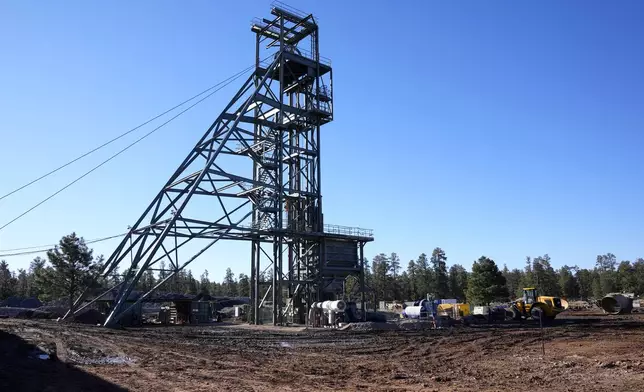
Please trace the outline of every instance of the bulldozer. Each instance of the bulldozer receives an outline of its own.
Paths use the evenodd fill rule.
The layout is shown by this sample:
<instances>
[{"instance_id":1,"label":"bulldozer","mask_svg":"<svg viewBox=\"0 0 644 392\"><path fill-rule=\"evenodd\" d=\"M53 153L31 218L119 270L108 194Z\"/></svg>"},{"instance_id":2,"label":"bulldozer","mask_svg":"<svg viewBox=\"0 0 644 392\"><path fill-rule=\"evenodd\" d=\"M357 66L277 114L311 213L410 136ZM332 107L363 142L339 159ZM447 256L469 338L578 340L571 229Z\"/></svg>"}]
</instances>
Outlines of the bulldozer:
<instances>
[{"instance_id":1,"label":"bulldozer","mask_svg":"<svg viewBox=\"0 0 644 392\"><path fill-rule=\"evenodd\" d=\"M568 302L564 299L552 296L540 296L536 288L523 288L523 297L518 299L513 302L509 310L512 314L512 318L516 320L528 319L531 318L537 321L547 322L555 319L558 314L564 311L568 308Z\"/></svg>"}]
</instances>

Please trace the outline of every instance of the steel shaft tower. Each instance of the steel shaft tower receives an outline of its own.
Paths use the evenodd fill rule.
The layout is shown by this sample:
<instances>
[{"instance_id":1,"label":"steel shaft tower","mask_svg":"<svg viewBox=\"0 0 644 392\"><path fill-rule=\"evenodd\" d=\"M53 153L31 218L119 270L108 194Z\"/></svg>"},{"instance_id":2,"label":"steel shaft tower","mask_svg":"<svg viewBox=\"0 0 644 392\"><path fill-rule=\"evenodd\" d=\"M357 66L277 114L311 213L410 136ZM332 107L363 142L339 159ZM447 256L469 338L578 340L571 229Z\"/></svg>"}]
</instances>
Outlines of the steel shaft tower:
<instances>
[{"instance_id":1,"label":"steel shaft tower","mask_svg":"<svg viewBox=\"0 0 644 392\"><path fill-rule=\"evenodd\" d=\"M250 30L255 33L255 70L173 174L105 263L102 275L107 277L120 265L130 262L105 325L113 327L132 306L127 300L143 273L148 270L158 271L161 260L168 265L168 276L136 301L142 301L217 242L223 240L242 240L251 242L251 285L252 321L256 324L271 320L273 324L304 323L311 303L340 296L342 281L349 275L359 276L364 297L363 251L364 243L373 240L371 230L325 225L322 214L320 140L321 126L333 120L332 68L330 62L319 54L318 24L313 17L276 2L271 9L272 19L254 19ZM187 243L196 239L206 240L205 247L186 258L180 255ZM75 313L85 299L85 295L76 301Z\"/></svg>"}]
</instances>

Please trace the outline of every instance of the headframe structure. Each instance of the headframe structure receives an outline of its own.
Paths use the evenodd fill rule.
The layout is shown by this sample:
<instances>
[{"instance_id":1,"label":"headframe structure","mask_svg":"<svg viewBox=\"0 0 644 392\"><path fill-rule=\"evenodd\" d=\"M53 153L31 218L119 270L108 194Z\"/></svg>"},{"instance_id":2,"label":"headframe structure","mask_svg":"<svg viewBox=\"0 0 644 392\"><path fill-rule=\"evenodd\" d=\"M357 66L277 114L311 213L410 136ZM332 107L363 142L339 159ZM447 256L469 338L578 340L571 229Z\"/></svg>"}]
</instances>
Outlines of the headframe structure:
<instances>
[{"instance_id":1,"label":"headframe structure","mask_svg":"<svg viewBox=\"0 0 644 392\"><path fill-rule=\"evenodd\" d=\"M275 1L271 7L272 19L254 19L250 30L255 33L255 70L179 166L104 264L101 275L107 277L121 265L129 263L104 326L117 326L121 318L139 302L143 301L219 240L238 240L251 242L251 322L258 324L270 321L275 325L306 323L312 302L342 297L343 283L348 276L358 277L364 315L364 288L363 248L373 237L371 230L324 224L322 211L320 141L321 126L333 120L332 68L330 61L319 55L319 30L315 17ZM162 259L167 266L167 277L133 303L126 301L146 270L158 271ZM179 258L185 244L196 239L206 240L205 246L187 258ZM80 311L93 303L86 290L66 316Z\"/></svg>"}]
</instances>

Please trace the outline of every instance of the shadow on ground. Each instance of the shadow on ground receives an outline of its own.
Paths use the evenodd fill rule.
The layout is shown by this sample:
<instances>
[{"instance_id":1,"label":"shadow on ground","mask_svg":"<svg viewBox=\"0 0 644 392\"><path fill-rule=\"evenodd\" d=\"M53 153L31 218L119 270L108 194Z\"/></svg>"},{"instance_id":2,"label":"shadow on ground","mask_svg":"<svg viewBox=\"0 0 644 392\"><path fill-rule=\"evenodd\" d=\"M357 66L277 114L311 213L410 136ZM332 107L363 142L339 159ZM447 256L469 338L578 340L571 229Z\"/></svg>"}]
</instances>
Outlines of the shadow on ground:
<instances>
[{"instance_id":1,"label":"shadow on ground","mask_svg":"<svg viewBox=\"0 0 644 392\"><path fill-rule=\"evenodd\" d=\"M0 391L50 392L65 391L89 391L122 392L127 390L98 377L85 372L71 365L59 361L55 358L41 359L37 356L43 353L35 346L15 335L0 330Z\"/></svg>"}]
</instances>

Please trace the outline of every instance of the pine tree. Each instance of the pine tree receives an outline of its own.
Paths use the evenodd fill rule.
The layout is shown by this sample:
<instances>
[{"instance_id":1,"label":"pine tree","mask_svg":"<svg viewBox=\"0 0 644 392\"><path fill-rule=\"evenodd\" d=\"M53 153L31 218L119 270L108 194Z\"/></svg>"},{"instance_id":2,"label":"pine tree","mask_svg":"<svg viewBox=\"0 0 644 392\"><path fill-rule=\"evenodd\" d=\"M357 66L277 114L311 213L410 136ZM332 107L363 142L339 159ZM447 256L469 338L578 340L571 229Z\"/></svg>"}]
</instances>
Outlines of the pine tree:
<instances>
[{"instance_id":1,"label":"pine tree","mask_svg":"<svg viewBox=\"0 0 644 392\"><path fill-rule=\"evenodd\" d=\"M431 260L434 282L434 289L433 293L436 298L446 298L450 297L449 288L449 282L446 264L447 258L444 251L440 248L436 247L432 253Z\"/></svg>"},{"instance_id":2,"label":"pine tree","mask_svg":"<svg viewBox=\"0 0 644 392\"><path fill-rule=\"evenodd\" d=\"M156 279L155 279L153 271L149 270L146 270L142 275L142 276L137 285L138 288L143 291L146 292L152 289L156 284Z\"/></svg>"},{"instance_id":3,"label":"pine tree","mask_svg":"<svg viewBox=\"0 0 644 392\"><path fill-rule=\"evenodd\" d=\"M579 287L574 273L577 269L577 267L570 267L566 266L561 267L559 271L559 283L562 295L567 298L577 298L579 295Z\"/></svg>"},{"instance_id":4,"label":"pine tree","mask_svg":"<svg viewBox=\"0 0 644 392\"><path fill-rule=\"evenodd\" d=\"M371 264L368 258L364 257L363 260L363 269L365 277L364 276L365 281L365 285L369 288L373 289L373 276L371 266Z\"/></svg>"},{"instance_id":5,"label":"pine tree","mask_svg":"<svg viewBox=\"0 0 644 392\"><path fill-rule=\"evenodd\" d=\"M602 290L601 279L600 275L596 272L593 277L592 284L592 291L594 299L597 300L601 299L604 295L606 293Z\"/></svg>"},{"instance_id":6,"label":"pine tree","mask_svg":"<svg viewBox=\"0 0 644 392\"><path fill-rule=\"evenodd\" d=\"M464 267L458 264L450 266L449 273L449 286L450 292L452 297L465 301L466 297L467 287L468 273Z\"/></svg>"},{"instance_id":7,"label":"pine tree","mask_svg":"<svg viewBox=\"0 0 644 392\"><path fill-rule=\"evenodd\" d=\"M408 294L407 299L414 300L420 297L418 293L417 286L417 269L416 264L414 260L410 260L408 264L406 274L407 274L407 278Z\"/></svg>"},{"instance_id":8,"label":"pine tree","mask_svg":"<svg viewBox=\"0 0 644 392\"><path fill-rule=\"evenodd\" d=\"M210 293L211 288L211 284L209 280L209 275L208 270L205 270L200 277L200 293L204 295L209 295Z\"/></svg>"},{"instance_id":9,"label":"pine tree","mask_svg":"<svg viewBox=\"0 0 644 392\"><path fill-rule=\"evenodd\" d=\"M592 272L587 269L579 269L575 275L579 288L579 297L583 300L587 300L591 297L593 297L593 276Z\"/></svg>"},{"instance_id":10,"label":"pine tree","mask_svg":"<svg viewBox=\"0 0 644 392\"><path fill-rule=\"evenodd\" d=\"M474 304L488 305L493 301L498 301L507 300L508 294L505 278L493 260L483 256L474 262L471 273L468 280L467 297L468 301Z\"/></svg>"},{"instance_id":11,"label":"pine tree","mask_svg":"<svg viewBox=\"0 0 644 392\"><path fill-rule=\"evenodd\" d=\"M42 280L42 275L46 265L46 261L40 257L36 257L30 264L28 276L29 278L29 284L28 297L39 297L43 294L43 290L40 286L38 282Z\"/></svg>"},{"instance_id":12,"label":"pine tree","mask_svg":"<svg viewBox=\"0 0 644 392\"><path fill-rule=\"evenodd\" d=\"M164 260L161 260L159 264L159 281L160 281L164 280L168 276L168 272L166 269L166 265Z\"/></svg>"},{"instance_id":13,"label":"pine tree","mask_svg":"<svg viewBox=\"0 0 644 392\"><path fill-rule=\"evenodd\" d=\"M532 268L535 281L535 285L540 293L544 295L557 296L560 294L560 288L558 276L550 264L550 258L547 254L542 257L541 256L534 258Z\"/></svg>"},{"instance_id":14,"label":"pine tree","mask_svg":"<svg viewBox=\"0 0 644 392\"><path fill-rule=\"evenodd\" d=\"M432 271L429 267L427 256L424 252L418 258L415 264L416 266L416 281L417 293L420 298L425 298L429 294L433 293L434 289L433 280L433 276Z\"/></svg>"},{"instance_id":15,"label":"pine tree","mask_svg":"<svg viewBox=\"0 0 644 392\"><path fill-rule=\"evenodd\" d=\"M249 277L245 274L244 273L240 273L238 279L238 296L245 297L247 296L250 297L250 281Z\"/></svg>"},{"instance_id":16,"label":"pine tree","mask_svg":"<svg viewBox=\"0 0 644 392\"><path fill-rule=\"evenodd\" d=\"M388 272L391 270L389 258L383 253L375 256L372 261L372 265L374 290L376 290L377 299L384 301L390 299L390 283L388 277Z\"/></svg>"},{"instance_id":17,"label":"pine tree","mask_svg":"<svg viewBox=\"0 0 644 392\"><path fill-rule=\"evenodd\" d=\"M532 259L528 255L526 258L526 265L518 286L514 294L517 298L523 296L523 288L532 287L538 286L534 275Z\"/></svg>"},{"instance_id":18,"label":"pine tree","mask_svg":"<svg viewBox=\"0 0 644 392\"><path fill-rule=\"evenodd\" d=\"M399 281L400 283L401 295L400 299L405 300L412 300L416 297L413 293L413 283L410 278L407 272L405 270L400 276Z\"/></svg>"},{"instance_id":19,"label":"pine tree","mask_svg":"<svg viewBox=\"0 0 644 392\"><path fill-rule=\"evenodd\" d=\"M637 279L636 271L630 261L622 261L619 265L617 270L618 280L618 285L619 291L626 292L636 292L638 284Z\"/></svg>"},{"instance_id":20,"label":"pine tree","mask_svg":"<svg viewBox=\"0 0 644 392\"><path fill-rule=\"evenodd\" d=\"M121 274L120 274L118 266L111 272L107 280L107 284L111 287L115 286L121 283L123 279L122 278Z\"/></svg>"},{"instance_id":21,"label":"pine tree","mask_svg":"<svg viewBox=\"0 0 644 392\"><path fill-rule=\"evenodd\" d=\"M596 269L601 272L611 271L615 271L617 263L616 259L617 260L615 255L611 253L608 253L604 255L598 255L596 259Z\"/></svg>"},{"instance_id":22,"label":"pine tree","mask_svg":"<svg viewBox=\"0 0 644 392\"><path fill-rule=\"evenodd\" d=\"M522 295L522 290L524 282L522 282L523 278L523 271L516 268L512 270L508 270L507 266L504 265L503 274L505 276L509 294L512 297L517 297Z\"/></svg>"},{"instance_id":23,"label":"pine tree","mask_svg":"<svg viewBox=\"0 0 644 392\"><path fill-rule=\"evenodd\" d=\"M631 264L634 271L635 279L636 284L635 285L634 291L636 295L640 296L644 294L644 259L639 258Z\"/></svg>"},{"instance_id":24,"label":"pine tree","mask_svg":"<svg viewBox=\"0 0 644 392\"><path fill-rule=\"evenodd\" d=\"M227 267L225 274L225 275L223 282L224 294L226 296L237 296L237 283L231 269Z\"/></svg>"},{"instance_id":25,"label":"pine tree","mask_svg":"<svg viewBox=\"0 0 644 392\"><path fill-rule=\"evenodd\" d=\"M187 294L193 295L197 295L199 292L198 284L196 280L193 276L191 270L188 270L188 271L185 277L185 289Z\"/></svg>"},{"instance_id":26,"label":"pine tree","mask_svg":"<svg viewBox=\"0 0 644 392\"><path fill-rule=\"evenodd\" d=\"M400 273L400 259L396 253L392 251L390 258L390 269L395 280L399 275Z\"/></svg>"},{"instance_id":27,"label":"pine tree","mask_svg":"<svg viewBox=\"0 0 644 392\"><path fill-rule=\"evenodd\" d=\"M24 269L19 269L16 278L16 295L23 298L29 296L29 285L30 287L29 277L27 273Z\"/></svg>"},{"instance_id":28,"label":"pine tree","mask_svg":"<svg viewBox=\"0 0 644 392\"><path fill-rule=\"evenodd\" d=\"M3 260L0 263L0 300L5 299L11 296L15 295L15 282L7 262Z\"/></svg>"},{"instance_id":29,"label":"pine tree","mask_svg":"<svg viewBox=\"0 0 644 392\"><path fill-rule=\"evenodd\" d=\"M605 295L609 293L619 291L616 282L616 271L606 271L601 273L600 274L599 279L602 295Z\"/></svg>"},{"instance_id":30,"label":"pine tree","mask_svg":"<svg viewBox=\"0 0 644 392\"><path fill-rule=\"evenodd\" d=\"M389 259L390 270L392 275L388 280L389 282L390 298L395 300L400 298L402 294L401 292L400 271L400 259L396 253L392 252Z\"/></svg>"},{"instance_id":31,"label":"pine tree","mask_svg":"<svg viewBox=\"0 0 644 392\"><path fill-rule=\"evenodd\" d=\"M47 282L45 289L52 296L61 296L66 297L69 303L69 308L72 309L75 298L79 295L82 290L90 284L95 273L99 266L94 259L92 250L87 247L83 238L77 237L75 233L62 237L59 243L54 249L47 252L48 260L52 267L44 277Z\"/></svg>"}]
</instances>

